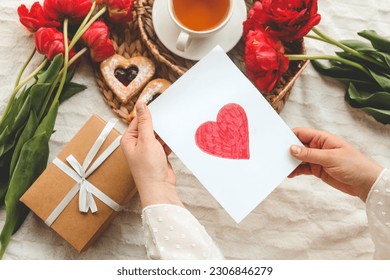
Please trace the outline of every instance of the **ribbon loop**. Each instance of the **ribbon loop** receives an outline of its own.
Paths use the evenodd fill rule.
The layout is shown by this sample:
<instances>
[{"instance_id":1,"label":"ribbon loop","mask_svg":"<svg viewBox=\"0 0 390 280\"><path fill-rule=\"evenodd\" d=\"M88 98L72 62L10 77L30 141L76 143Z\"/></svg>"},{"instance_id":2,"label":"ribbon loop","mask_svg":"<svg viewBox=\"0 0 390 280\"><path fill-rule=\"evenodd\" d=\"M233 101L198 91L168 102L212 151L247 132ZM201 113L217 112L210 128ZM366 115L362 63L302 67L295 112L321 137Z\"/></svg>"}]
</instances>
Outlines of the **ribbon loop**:
<instances>
[{"instance_id":1,"label":"ribbon loop","mask_svg":"<svg viewBox=\"0 0 390 280\"><path fill-rule=\"evenodd\" d=\"M118 120L116 119L110 119L91 148L84 161L82 166L83 170L87 170L93 159L94 158L106 139L111 131L114 127Z\"/></svg>"},{"instance_id":2,"label":"ribbon loop","mask_svg":"<svg viewBox=\"0 0 390 280\"><path fill-rule=\"evenodd\" d=\"M83 168L80 164L75 158L73 155L69 155L66 159L66 160L71 166L78 174L81 178L85 178L85 172Z\"/></svg>"},{"instance_id":3,"label":"ribbon loop","mask_svg":"<svg viewBox=\"0 0 390 280\"><path fill-rule=\"evenodd\" d=\"M112 118L106 125L89 151L82 165L77 160L73 155L69 155L66 160L71 167L70 167L57 158L53 162L56 166L74 180L75 180L76 184L56 207L46 220L45 222L49 227L54 222L75 196L79 193L79 212L87 213L90 209L93 214L98 211L96 203L93 196L95 196L105 204L114 210L119 211L123 209L123 206L121 206L101 191L86 179L119 147L121 136L118 136L94 162L90 168L88 168L118 120Z\"/></svg>"}]
</instances>

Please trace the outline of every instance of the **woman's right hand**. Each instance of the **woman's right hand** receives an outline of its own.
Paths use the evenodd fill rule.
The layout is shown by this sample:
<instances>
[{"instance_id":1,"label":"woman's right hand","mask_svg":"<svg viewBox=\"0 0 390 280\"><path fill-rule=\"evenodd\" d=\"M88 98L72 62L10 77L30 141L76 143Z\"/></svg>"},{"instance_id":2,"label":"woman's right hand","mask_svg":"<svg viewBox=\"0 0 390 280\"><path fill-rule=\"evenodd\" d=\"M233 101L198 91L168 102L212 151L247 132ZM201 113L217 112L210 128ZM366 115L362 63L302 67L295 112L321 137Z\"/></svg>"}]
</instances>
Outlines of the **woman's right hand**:
<instances>
[{"instance_id":1,"label":"woman's right hand","mask_svg":"<svg viewBox=\"0 0 390 280\"><path fill-rule=\"evenodd\" d=\"M121 141L121 146L128 163L139 193L141 202L143 208L150 205L157 204L174 204L183 206L177 194L175 186L176 184L176 178L171 166L167 158L170 150L154 133L151 114L147 106L142 102L138 101L136 104L136 116L130 124Z\"/></svg>"},{"instance_id":2,"label":"woman's right hand","mask_svg":"<svg viewBox=\"0 0 390 280\"><path fill-rule=\"evenodd\" d=\"M359 197L365 202L369 191L383 169L383 168L362 154L343 139L335 135L326 132L308 128L296 128L292 130L305 146L299 146L295 145L291 146L290 151L291 155L303 162L288 176L292 178L299 175L314 175L333 187L348 194Z\"/></svg>"}]
</instances>

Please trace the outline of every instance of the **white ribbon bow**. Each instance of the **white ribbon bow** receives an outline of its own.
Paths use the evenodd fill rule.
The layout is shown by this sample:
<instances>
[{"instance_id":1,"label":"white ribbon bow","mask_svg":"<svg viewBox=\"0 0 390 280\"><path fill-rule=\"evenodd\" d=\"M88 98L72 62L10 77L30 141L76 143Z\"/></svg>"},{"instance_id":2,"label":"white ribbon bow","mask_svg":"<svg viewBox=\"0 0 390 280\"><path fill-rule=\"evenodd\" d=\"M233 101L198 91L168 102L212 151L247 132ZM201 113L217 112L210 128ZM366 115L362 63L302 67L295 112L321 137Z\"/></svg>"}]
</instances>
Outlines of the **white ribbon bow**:
<instances>
[{"instance_id":1,"label":"white ribbon bow","mask_svg":"<svg viewBox=\"0 0 390 280\"><path fill-rule=\"evenodd\" d=\"M113 119L108 122L88 153L82 165L77 160L73 155L69 155L66 160L70 165L70 167L57 158L53 162L55 165L74 180L76 181L76 185L70 190L45 221L45 223L50 227L75 196L79 192L79 212L87 213L90 209L93 214L98 210L94 199L93 195L100 199L104 203L115 211L119 211L123 209L123 206L121 206L88 181L87 179L115 150L120 144L121 136L118 136L96 160L91 166L92 161L118 120Z\"/></svg>"}]
</instances>

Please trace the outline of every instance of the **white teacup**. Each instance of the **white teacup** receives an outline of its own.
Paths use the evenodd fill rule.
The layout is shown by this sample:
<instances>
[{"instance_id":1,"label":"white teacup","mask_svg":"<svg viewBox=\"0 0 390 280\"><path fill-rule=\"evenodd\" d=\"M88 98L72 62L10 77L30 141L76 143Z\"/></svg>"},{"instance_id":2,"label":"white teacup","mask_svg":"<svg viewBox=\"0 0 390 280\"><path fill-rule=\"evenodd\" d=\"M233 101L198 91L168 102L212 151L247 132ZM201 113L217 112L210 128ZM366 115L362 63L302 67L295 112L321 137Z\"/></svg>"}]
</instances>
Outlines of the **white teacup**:
<instances>
[{"instance_id":1,"label":"white teacup","mask_svg":"<svg viewBox=\"0 0 390 280\"><path fill-rule=\"evenodd\" d=\"M228 23L231 18L233 12L234 2L236 0L192 0L193 2L198 4L203 1L206 6L211 2L216 1L227 1L229 5L226 10L221 9L220 15L216 15L217 17L210 20L218 23L211 27L197 30L186 25L179 19L175 12L176 7L174 7L176 1L182 1L182 5L186 1L192 1L190 0L167 0L168 8L170 16L174 22L180 29L181 31L177 39L176 46L178 50L183 52L187 49L191 42L191 38L205 38L213 35L224 27ZM194 9L189 5L181 9L189 9L189 11L184 11L187 13L191 13L191 16L199 19L204 22L206 16L200 13L194 14L195 9ZM207 12L207 9L204 11Z\"/></svg>"}]
</instances>

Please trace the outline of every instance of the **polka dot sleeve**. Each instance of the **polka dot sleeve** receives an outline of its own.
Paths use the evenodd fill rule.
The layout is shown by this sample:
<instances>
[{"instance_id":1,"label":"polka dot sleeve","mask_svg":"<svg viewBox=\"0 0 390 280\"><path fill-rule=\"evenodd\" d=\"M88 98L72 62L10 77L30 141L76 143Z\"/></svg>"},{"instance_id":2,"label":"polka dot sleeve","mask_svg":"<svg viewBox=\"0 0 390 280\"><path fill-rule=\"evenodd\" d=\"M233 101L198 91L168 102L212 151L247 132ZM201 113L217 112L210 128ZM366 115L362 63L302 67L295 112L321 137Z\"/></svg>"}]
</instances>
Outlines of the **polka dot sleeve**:
<instances>
[{"instance_id":1,"label":"polka dot sleeve","mask_svg":"<svg viewBox=\"0 0 390 280\"><path fill-rule=\"evenodd\" d=\"M374 259L390 259L390 169L384 169L372 187L369 193L366 201L367 213L369 227L375 246L375 250Z\"/></svg>"},{"instance_id":2,"label":"polka dot sleeve","mask_svg":"<svg viewBox=\"0 0 390 280\"><path fill-rule=\"evenodd\" d=\"M142 215L142 219L145 235L145 245L149 259L163 259L170 260L175 259L179 260L198 259L224 259L220 251L204 228L192 214L186 209L179 206L167 204L149 206L143 209Z\"/></svg>"}]
</instances>

